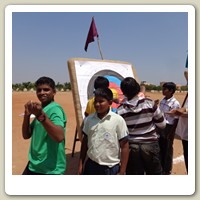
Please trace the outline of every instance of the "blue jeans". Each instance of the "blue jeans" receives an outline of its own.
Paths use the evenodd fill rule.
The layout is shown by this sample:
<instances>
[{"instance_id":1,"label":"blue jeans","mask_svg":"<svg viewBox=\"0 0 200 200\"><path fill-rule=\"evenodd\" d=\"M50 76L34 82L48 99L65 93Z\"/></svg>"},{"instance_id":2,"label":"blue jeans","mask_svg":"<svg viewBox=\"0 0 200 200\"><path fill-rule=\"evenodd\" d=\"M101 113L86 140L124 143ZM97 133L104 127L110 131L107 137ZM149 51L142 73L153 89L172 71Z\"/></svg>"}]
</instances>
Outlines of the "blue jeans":
<instances>
[{"instance_id":1,"label":"blue jeans","mask_svg":"<svg viewBox=\"0 0 200 200\"><path fill-rule=\"evenodd\" d=\"M116 175L119 171L119 164L116 165L110 168L110 167L102 165L99 165L99 164L95 162L90 159L89 158L86 162L85 167L83 173L83 175Z\"/></svg>"},{"instance_id":2,"label":"blue jeans","mask_svg":"<svg viewBox=\"0 0 200 200\"><path fill-rule=\"evenodd\" d=\"M150 175L161 175L162 173L162 169L160 157L160 151L159 144L156 140L155 142L147 143L139 143L129 144L129 148L130 150L129 154L129 158L127 166L126 173L128 175L145 175L143 174Z\"/></svg>"}]
</instances>

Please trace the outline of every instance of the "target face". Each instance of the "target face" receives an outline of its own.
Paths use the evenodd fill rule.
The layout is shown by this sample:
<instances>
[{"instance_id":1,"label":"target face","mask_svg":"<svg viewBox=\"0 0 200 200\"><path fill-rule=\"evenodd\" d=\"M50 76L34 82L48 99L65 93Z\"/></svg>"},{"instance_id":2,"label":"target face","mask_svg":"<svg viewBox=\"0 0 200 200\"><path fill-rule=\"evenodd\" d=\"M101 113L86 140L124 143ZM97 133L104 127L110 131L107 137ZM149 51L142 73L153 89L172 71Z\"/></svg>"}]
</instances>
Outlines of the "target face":
<instances>
[{"instance_id":1,"label":"target face","mask_svg":"<svg viewBox=\"0 0 200 200\"><path fill-rule=\"evenodd\" d=\"M126 77L134 77L137 81L136 73L134 68L132 64L124 62L118 61L99 60L78 58L68 60L68 66L73 96L74 102L77 121L78 127L84 118L84 114L89 97L90 99L93 95L94 89L94 82L97 76L105 76L109 81L109 87L113 93L118 95L119 100L123 100L123 95L120 88L120 84L122 80ZM113 102L112 108L116 108L119 106Z\"/></svg>"},{"instance_id":2,"label":"target face","mask_svg":"<svg viewBox=\"0 0 200 200\"><path fill-rule=\"evenodd\" d=\"M91 78L88 84L87 92L88 96L87 97L88 99L92 97L93 95L94 87L94 83L95 79L99 76L103 76L107 78L109 81L109 88L115 90L119 95L119 93L121 94L120 84L123 79L123 76L122 76L116 72L109 70L103 70L101 71L100 71L94 74Z\"/></svg>"}]
</instances>

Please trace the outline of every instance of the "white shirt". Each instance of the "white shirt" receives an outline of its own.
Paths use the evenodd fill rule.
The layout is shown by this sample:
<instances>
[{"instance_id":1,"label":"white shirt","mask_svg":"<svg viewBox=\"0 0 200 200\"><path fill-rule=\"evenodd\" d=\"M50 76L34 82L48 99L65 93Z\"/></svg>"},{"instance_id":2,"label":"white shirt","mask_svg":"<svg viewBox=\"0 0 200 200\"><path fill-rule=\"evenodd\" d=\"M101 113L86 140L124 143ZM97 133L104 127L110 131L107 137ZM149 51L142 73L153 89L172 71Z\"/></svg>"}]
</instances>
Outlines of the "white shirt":
<instances>
[{"instance_id":1,"label":"white shirt","mask_svg":"<svg viewBox=\"0 0 200 200\"><path fill-rule=\"evenodd\" d=\"M178 118L177 116L175 117L169 115L166 113L173 109L178 109L180 108L180 104L173 95L172 97L168 99L164 98L161 100L160 104L159 108L160 106L160 109L163 113L166 120L166 123L169 124L173 125L174 124L174 120Z\"/></svg>"},{"instance_id":2,"label":"white shirt","mask_svg":"<svg viewBox=\"0 0 200 200\"><path fill-rule=\"evenodd\" d=\"M101 165L105 165L111 167L119 163L120 161L120 147L119 140L120 140L128 136L128 130L125 122L123 118L119 115L111 111L109 111L109 113L102 119L98 118L97 114L95 113L92 114L87 117L84 123L83 132L87 135L88 139L88 149L87 154L90 159L96 162Z\"/></svg>"}]
</instances>

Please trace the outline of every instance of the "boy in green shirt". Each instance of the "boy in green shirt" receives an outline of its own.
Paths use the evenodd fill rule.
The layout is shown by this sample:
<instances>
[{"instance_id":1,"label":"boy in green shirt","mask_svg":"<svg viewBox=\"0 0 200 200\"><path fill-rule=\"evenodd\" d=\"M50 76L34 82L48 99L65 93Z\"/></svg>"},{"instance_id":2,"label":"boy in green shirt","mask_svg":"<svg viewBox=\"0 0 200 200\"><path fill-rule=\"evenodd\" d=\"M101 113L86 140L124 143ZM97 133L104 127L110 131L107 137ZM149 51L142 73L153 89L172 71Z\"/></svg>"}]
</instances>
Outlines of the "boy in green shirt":
<instances>
[{"instance_id":1,"label":"boy in green shirt","mask_svg":"<svg viewBox=\"0 0 200 200\"><path fill-rule=\"evenodd\" d=\"M55 82L51 78L47 77L42 77L37 80L35 84L36 88L36 93L40 103L30 101L25 104L25 110L23 123L22 128L22 134L24 139L31 139L30 147L28 156L29 160L28 164L23 173L23 175L60 175L65 173L66 167L65 143L66 121L66 116L64 111L61 106L54 101L54 97L56 93L55 86ZM30 115L32 114L36 116L32 123L30 123Z\"/></svg>"}]
</instances>

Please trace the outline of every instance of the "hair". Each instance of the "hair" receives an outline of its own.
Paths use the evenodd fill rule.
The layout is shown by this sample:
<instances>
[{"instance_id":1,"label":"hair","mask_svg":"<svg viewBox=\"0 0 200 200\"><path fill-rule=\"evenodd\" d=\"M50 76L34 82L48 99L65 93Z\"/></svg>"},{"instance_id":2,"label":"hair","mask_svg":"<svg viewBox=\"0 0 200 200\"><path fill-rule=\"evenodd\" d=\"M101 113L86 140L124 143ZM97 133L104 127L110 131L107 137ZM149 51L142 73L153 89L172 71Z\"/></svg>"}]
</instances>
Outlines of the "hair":
<instances>
[{"instance_id":1,"label":"hair","mask_svg":"<svg viewBox=\"0 0 200 200\"><path fill-rule=\"evenodd\" d=\"M120 87L124 95L128 97L128 99L132 98L137 95L140 91L140 86L136 80L134 78L130 77L127 77L123 79L120 85Z\"/></svg>"},{"instance_id":2,"label":"hair","mask_svg":"<svg viewBox=\"0 0 200 200\"><path fill-rule=\"evenodd\" d=\"M108 88L97 88L94 93L95 97L98 96L99 96L108 100L108 101L113 100L113 95L112 91Z\"/></svg>"},{"instance_id":3,"label":"hair","mask_svg":"<svg viewBox=\"0 0 200 200\"><path fill-rule=\"evenodd\" d=\"M174 94L176 90L176 84L172 82L168 82L164 83L162 87L165 88L166 88L171 91L172 91L172 94Z\"/></svg>"},{"instance_id":4,"label":"hair","mask_svg":"<svg viewBox=\"0 0 200 200\"><path fill-rule=\"evenodd\" d=\"M95 80L94 82L94 86L95 90L98 88L108 88L109 86L109 80L106 78L102 76L98 76Z\"/></svg>"},{"instance_id":5,"label":"hair","mask_svg":"<svg viewBox=\"0 0 200 200\"><path fill-rule=\"evenodd\" d=\"M50 86L54 91L55 89L55 84L54 80L48 77L42 76L44 77L40 77L35 83L35 87L39 86L40 85L46 84Z\"/></svg>"}]
</instances>

